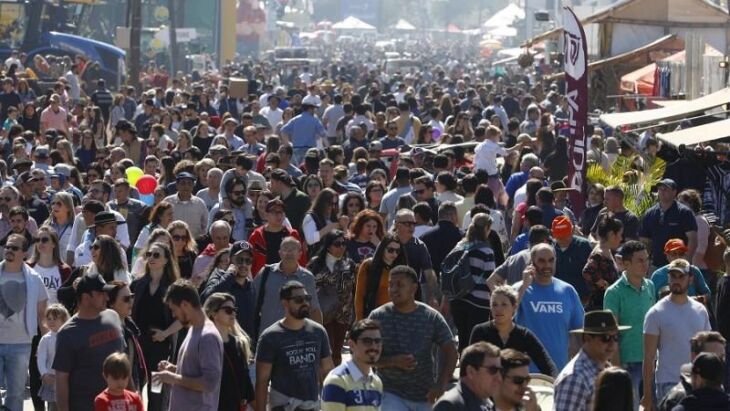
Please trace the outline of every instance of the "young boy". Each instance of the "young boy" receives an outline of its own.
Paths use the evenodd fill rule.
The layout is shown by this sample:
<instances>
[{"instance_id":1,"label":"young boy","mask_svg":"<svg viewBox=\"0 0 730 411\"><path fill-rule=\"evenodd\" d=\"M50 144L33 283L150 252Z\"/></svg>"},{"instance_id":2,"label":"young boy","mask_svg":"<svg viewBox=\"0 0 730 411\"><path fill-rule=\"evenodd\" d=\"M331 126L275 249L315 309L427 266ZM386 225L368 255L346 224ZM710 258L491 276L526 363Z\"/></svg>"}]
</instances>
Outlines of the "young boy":
<instances>
[{"instance_id":1,"label":"young boy","mask_svg":"<svg viewBox=\"0 0 730 411\"><path fill-rule=\"evenodd\" d=\"M58 331L65 323L69 319L69 314L63 305L55 303L48 306L45 312L45 324L49 331L44 335L40 339L37 351L37 364L41 381L41 387L38 395L44 401L48 401L48 409L52 411L56 411L55 394L55 373L52 366L55 356L56 335Z\"/></svg>"},{"instance_id":2,"label":"young boy","mask_svg":"<svg viewBox=\"0 0 730 411\"><path fill-rule=\"evenodd\" d=\"M103 364L103 374L108 387L95 398L95 411L143 411L144 409L141 397L136 393L126 389L129 385L129 380L131 372L131 365L125 353L115 353L108 356Z\"/></svg>"}]
</instances>

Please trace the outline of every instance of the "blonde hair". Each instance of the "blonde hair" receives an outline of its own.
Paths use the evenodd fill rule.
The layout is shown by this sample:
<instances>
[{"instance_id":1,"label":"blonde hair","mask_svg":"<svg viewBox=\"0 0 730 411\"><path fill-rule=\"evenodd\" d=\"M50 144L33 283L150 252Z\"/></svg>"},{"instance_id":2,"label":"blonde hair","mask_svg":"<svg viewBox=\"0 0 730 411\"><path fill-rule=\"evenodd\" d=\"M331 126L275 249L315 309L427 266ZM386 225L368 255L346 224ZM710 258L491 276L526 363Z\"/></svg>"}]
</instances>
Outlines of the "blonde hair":
<instances>
[{"instance_id":1,"label":"blonde hair","mask_svg":"<svg viewBox=\"0 0 730 411\"><path fill-rule=\"evenodd\" d=\"M217 292L209 296L203 307L207 317L213 321L213 318L218 310L220 310L224 303L229 302L235 303L235 297L227 293ZM231 337L233 337L239 347L244 355L244 361L248 363L248 359L251 358L251 341L248 335L243 330L238 323L238 321L234 321L232 326L228 331Z\"/></svg>"},{"instance_id":2,"label":"blonde hair","mask_svg":"<svg viewBox=\"0 0 730 411\"><path fill-rule=\"evenodd\" d=\"M65 323L68 319L70 317L69 313L65 307L62 304L56 303L47 307L44 314L45 318L51 317L62 320Z\"/></svg>"}]
</instances>

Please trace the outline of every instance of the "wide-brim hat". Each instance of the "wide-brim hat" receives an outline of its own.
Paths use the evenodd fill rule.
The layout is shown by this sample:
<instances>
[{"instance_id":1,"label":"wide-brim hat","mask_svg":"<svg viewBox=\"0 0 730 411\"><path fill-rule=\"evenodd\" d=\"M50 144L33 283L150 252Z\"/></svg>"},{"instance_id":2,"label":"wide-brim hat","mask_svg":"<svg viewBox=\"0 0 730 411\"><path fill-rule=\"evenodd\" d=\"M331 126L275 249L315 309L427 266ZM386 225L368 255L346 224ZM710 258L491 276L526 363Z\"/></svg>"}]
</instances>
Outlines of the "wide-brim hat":
<instances>
[{"instance_id":1,"label":"wide-brim hat","mask_svg":"<svg viewBox=\"0 0 730 411\"><path fill-rule=\"evenodd\" d=\"M576 330L571 330L570 333L595 334L606 334L619 331L624 331L631 328L631 326L622 326L618 325L612 312L608 310L599 310L586 313L584 319L584 327Z\"/></svg>"},{"instance_id":2,"label":"wide-brim hat","mask_svg":"<svg viewBox=\"0 0 730 411\"><path fill-rule=\"evenodd\" d=\"M94 223L87 228L94 228L99 225L101 225L113 222L117 223L118 225L127 223L124 221L118 221L115 214L111 212L104 211L99 213L94 216Z\"/></svg>"}]
</instances>

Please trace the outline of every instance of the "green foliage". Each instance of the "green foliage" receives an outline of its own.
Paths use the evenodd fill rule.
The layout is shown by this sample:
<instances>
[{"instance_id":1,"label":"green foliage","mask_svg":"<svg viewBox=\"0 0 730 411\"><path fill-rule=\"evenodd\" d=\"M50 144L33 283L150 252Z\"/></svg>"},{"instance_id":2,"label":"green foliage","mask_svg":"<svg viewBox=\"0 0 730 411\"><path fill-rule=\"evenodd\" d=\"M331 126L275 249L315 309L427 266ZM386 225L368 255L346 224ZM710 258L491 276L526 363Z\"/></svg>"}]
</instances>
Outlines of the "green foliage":
<instances>
[{"instance_id":1,"label":"green foliage","mask_svg":"<svg viewBox=\"0 0 730 411\"><path fill-rule=\"evenodd\" d=\"M601 184L607 187L614 185L621 187L624 193L624 207L641 218L651 206L655 205L655 198L650 190L661 180L666 168L666 163L661 159L657 158L647 172L642 172L636 165L640 162L639 155L630 157L619 156L607 173L599 164L591 164L588 168L586 174L588 181L592 184Z\"/></svg>"}]
</instances>

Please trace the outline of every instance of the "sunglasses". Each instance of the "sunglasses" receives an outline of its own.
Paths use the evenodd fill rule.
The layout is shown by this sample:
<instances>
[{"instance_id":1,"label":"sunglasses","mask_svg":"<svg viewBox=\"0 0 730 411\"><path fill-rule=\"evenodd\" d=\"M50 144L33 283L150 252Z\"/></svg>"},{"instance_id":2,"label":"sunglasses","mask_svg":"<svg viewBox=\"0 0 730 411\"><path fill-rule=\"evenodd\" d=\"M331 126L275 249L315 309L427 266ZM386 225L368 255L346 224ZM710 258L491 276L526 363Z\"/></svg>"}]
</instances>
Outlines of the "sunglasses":
<instances>
[{"instance_id":1,"label":"sunglasses","mask_svg":"<svg viewBox=\"0 0 730 411\"><path fill-rule=\"evenodd\" d=\"M491 375L495 375L501 372L504 369L500 366L481 366L478 368L481 368L486 369L489 374Z\"/></svg>"},{"instance_id":2,"label":"sunglasses","mask_svg":"<svg viewBox=\"0 0 730 411\"><path fill-rule=\"evenodd\" d=\"M405 222L398 222L398 224L401 224L407 226L412 227L416 225L416 223L411 221L407 221Z\"/></svg>"},{"instance_id":3,"label":"sunglasses","mask_svg":"<svg viewBox=\"0 0 730 411\"><path fill-rule=\"evenodd\" d=\"M237 308L228 306L224 306L226 307L222 307L217 311L224 311L226 314L230 315L237 314Z\"/></svg>"},{"instance_id":4,"label":"sunglasses","mask_svg":"<svg viewBox=\"0 0 730 411\"><path fill-rule=\"evenodd\" d=\"M183 241L187 240L187 235L173 235L172 237L173 241Z\"/></svg>"},{"instance_id":5,"label":"sunglasses","mask_svg":"<svg viewBox=\"0 0 730 411\"><path fill-rule=\"evenodd\" d=\"M527 384L531 381L531 377L529 376L506 376L503 378L510 380L516 385L523 385Z\"/></svg>"},{"instance_id":6,"label":"sunglasses","mask_svg":"<svg viewBox=\"0 0 730 411\"><path fill-rule=\"evenodd\" d=\"M302 295L300 296L296 296L288 298L288 300L293 301L297 304L302 304L305 302L309 303L312 299L312 295Z\"/></svg>"},{"instance_id":7,"label":"sunglasses","mask_svg":"<svg viewBox=\"0 0 730 411\"><path fill-rule=\"evenodd\" d=\"M231 192L231 195L237 196L241 196L246 194L245 190L236 190Z\"/></svg>"},{"instance_id":8,"label":"sunglasses","mask_svg":"<svg viewBox=\"0 0 730 411\"><path fill-rule=\"evenodd\" d=\"M418 195L422 194L425 190L423 189L419 189L421 190L413 190L413 193L417 195Z\"/></svg>"},{"instance_id":9,"label":"sunglasses","mask_svg":"<svg viewBox=\"0 0 730 411\"><path fill-rule=\"evenodd\" d=\"M37 240L39 240L39 242L44 244L49 242L52 241L50 237L41 237Z\"/></svg>"},{"instance_id":10,"label":"sunglasses","mask_svg":"<svg viewBox=\"0 0 730 411\"><path fill-rule=\"evenodd\" d=\"M91 247L92 250L100 250L101 246L100 245L95 243Z\"/></svg>"},{"instance_id":11,"label":"sunglasses","mask_svg":"<svg viewBox=\"0 0 730 411\"><path fill-rule=\"evenodd\" d=\"M132 294L125 296L121 297L122 301L125 303L129 303L133 300L134 296L134 294Z\"/></svg>"},{"instance_id":12,"label":"sunglasses","mask_svg":"<svg viewBox=\"0 0 730 411\"><path fill-rule=\"evenodd\" d=\"M7 202L11 201L14 199L11 197L0 197L0 199L1 199Z\"/></svg>"},{"instance_id":13,"label":"sunglasses","mask_svg":"<svg viewBox=\"0 0 730 411\"><path fill-rule=\"evenodd\" d=\"M599 337L599 338L603 343L618 342L619 342L620 338L619 334L610 335L604 334Z\"/></svg>"},{"instance_id":14,"label":"sunglasses","mask_svg":"<svg viewBox=\"0 0 730 411\"><path fill-rule=\"evenodd\" d=\"M57 202L52 202L52 205L55 206L63 206L63 203L59 201L55 201Z\"/></svg>"},{"instance_id":15,"label":"sunglasses","mask_svg":"<svg viewBox=\"0 0 730 411\"><path fill-rule=\"evenodd\" d=\"M332 243L332 246L337 247L341 247L345 246L345 242L343 241L336 241Z\"/></svg>"},{"instance_id":16,"label":"sunglasses","mask_svg":"<svg viewBox=\"0 0 730 411\"><path fill-rule=\"evenodd\" d=\"M21 251L22 249L21 247L12 245L8 245L5 247L7 251L8 250L15 252Z\"/></svg>"},{"instance_id":17,"label":"sunglasses","mask_svg":"<svg viewBox=\"0 0 730 411\"><path fill-rule=\"evenodd\" d=\"M162 255L161 253L156 251L154 252L149 252L149 251L145 253L145 258L148 259L152 258L157 259L161 257Z\"/></svg>"},{"instance_id":18,"label":"sunglasses","mask_svg":"<svg viewBox=\"0 0 730 411\"><path fill-rule=\"evenodd\" d=\"M235 257L233 261L235 263L233 264L239 265L243 264L247 265L251 265L253 261L253 259L249 257Z\"/></svg>"},{"instance_id":19,"label":"sunglasses","mask_svg":"<svg viewBox=\"0 0 730 411\"><path fill-rule=\"evenodd\" d=\"M388 247L384 250L388 253L393 254L397 254L400 252L400 248Z\"/></svg>"},{"instance_id":20,"label":"sunglasses","mask_svg":"<svg viewBox=\"0 0 730 411\"><path fill-rule=\"evenodd\" d=\"M357 339L358 342L363 344L366 345L381 345L382 343L382 338L360 337L362 338Z\"/></svg>"}]
</instances>

